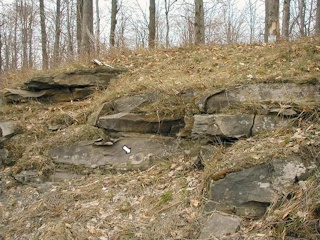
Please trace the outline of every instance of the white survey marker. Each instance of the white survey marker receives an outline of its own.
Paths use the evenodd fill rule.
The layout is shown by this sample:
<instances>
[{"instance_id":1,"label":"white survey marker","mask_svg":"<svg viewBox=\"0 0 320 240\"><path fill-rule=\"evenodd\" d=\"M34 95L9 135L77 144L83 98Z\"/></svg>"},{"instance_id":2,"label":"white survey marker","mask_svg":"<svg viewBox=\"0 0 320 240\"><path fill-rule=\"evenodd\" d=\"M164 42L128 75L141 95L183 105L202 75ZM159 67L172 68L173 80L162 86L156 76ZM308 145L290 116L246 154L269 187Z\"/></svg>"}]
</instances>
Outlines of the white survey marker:
<instances>
[{"instance_id":1,"label":"white survey marker","mask_svg":"<svg viewBox=\"0 0 320 240\"><path fill-rule=\"evenodd\" d=\"M125 145L124 144L123 149L127 154L131 153L131 148L130 148Z\"/></svg>"}]
</instances>

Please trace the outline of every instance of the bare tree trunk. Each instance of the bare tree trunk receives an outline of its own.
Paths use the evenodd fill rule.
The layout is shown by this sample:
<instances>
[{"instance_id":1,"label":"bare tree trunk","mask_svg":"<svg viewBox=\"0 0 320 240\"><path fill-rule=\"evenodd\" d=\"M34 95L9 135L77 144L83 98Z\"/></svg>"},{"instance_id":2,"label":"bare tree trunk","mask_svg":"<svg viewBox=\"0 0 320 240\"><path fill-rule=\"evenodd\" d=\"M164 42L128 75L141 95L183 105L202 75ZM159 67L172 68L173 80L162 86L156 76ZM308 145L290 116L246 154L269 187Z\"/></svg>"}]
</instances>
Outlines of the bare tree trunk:
<instances>
[{"instance_id":1,"label":"bare tree trunk","mask_svg":"<svg viewBox=\"0 0 320 240\"><path fill-rule=\"evenodd\" d=\"M167 7L167 0L165 0L166 8L165 12L166 22L166 47L168 48L170 44L169 37L170 26L169 23L169 9Z\"/></svg>"},{"instance_id":2,"label":"bare tree trunk","mask_svg":"<svg viewBox=\"0 0 320 240\"><path fill-rule=\"evenodd\" d=\"M18 47L17 49L18 44L17 39L18 39L17 35L18 31L18 3L16 0L15 7L15 11L14 28L13 46L12 61L12 69L17 70L18 66Z\"/></svg>"},{"instance_id":3,"label":"bare tree trunk","mask_svg":"<svg viewBox=\"0 0 320 240\"><path fill-rule=\"evenodd\" d=\"M100 20L99 5L99 0L96 0L96 22L97 20L96 27L96 52L99 53L100 51Z\"/></svg>"},{"instance_id":4,"label":"bare tree trunk","mask_svg":"<svg viewBox=\"0 0 320 240\"><path fill-rule=\"evenodd\" d=\"M13 63L13 54L15 53L11 52L10 54L10 50L8 46L9 46L9 37L7 36L5 36L5 47L6 45L5 52L5 65L7 70L9 70L13 68L13 64L12 62L10 66L10 59Z\"/></svg>"},{"instance_id":5,"label":"bare tree trunk","mask_svg":"<svg viewBox=\"0 0 320 240\"><path fill-rule=\"evenodd\" d=\"M21 32L22 36L21 35L22 53L22 69L24 69L28 68L28 27L27 20L28 16L27 15L27 11L26 4L24 0L20 0L18 6L19 16L20 20L19 24L21 28Z\"/></svg>"},{"instance_id":6,"label":"bare tree trunk","mask_svg":"<svg viewBox=\"0 0 320 240\"><path fill-rule=\"evenodd\" d=\"M71 26L70 9L70 2L71 1L67 0L67 11L66 15L67 21L67 26L68 42L68 48L67 46L68 52L67 50L68 54L68 58L73 58L73 38Z\"/></svg>"},{"instance_id":7,"label":"bare tree trunk","mask_svg":"<svg viewBox=\"0 0 320 240\"><path fill-rule=\"evenodd\" d=\"M30 13L28 26L27 30L28 28L28 45L29 49L28 58L28 67L31 68L32 68L34 64L33 57L33 8Z\"/></svg>"},{"instance_id":8,"label":"bare tree trunk","mask_svg":"<svg viewBox=\"0 0 320 240\"><path fill-rule=\"evenodd\" d=\"M79 55L80 53L81 47L82 33L82 29L83 13L83 1L85 0L77 0L77 43L78 47L77 51Z\"/></svg>"},{"instance_id":9,"label":"bare tree trunk","mask_svg":"<svg viewBox=\"0 0 320 240\"><path fill-rule=\"evenodd\" d=\"M93 49L93 1L91 0L85 0L83 3L83 12L82 27L81 31L82 35L81 36L81 47L82 53L86 55L86 57L90 57L91 53Z\"/></svg>"},{"instance_id":10,"label":"bare tree trunk","mask_svg":"<svg viewBox=\"0 0 320 240\"><path fill-rule=\"evenodd\" d=\"M170 29L169 20L169 15L171 8L176 1L177 3L177 0L173 0L172 2L169 0L165 0L165 11L166 27L166 47L169 47L170 43L169 36Z\"/></svg>"},{"instance_id":11,"label":"bare tree trunk","mask_svg":"<svg viewBox=\"0 0 320 240\"><path fill-rule=\"evenodd\" d=\"M119 29L119 33L118 38L116 44L116 46L125 46L125 32L127 24L128 18L129 17L122 13L121 12L120 19L119 23L120 23Z\"/></svg>"},{"instance_id":12,"label":"bare tree trunk","mask_svg":"<svg viewBox=\"0 0 320 240\"><path fill-rule=\"evenodd\" d=\"M205 43L205 36L204 17L204 13L203 0L195 0L195 18L194 22L195 34L195 44L201 44Z\"/></svg>"},{"instance_id":13,"label":"bare tree trunk","mask_svg":"<svg viewBox=\"0 0 320 240\"><path fill-rule=\"evenodd\" d=\"M300 26L300 33L301 37L305 37L306 36L305 29L305 15L306 7L305 0L300 0L299 3L299 12L300 22L299 20Z\"/></svg>"},{"instance_id":14,"label":"bare tree trunk","mask_svg":"<svg viewBox=\"0 0 320 240\"><path fill-rule=\"evenodd\" d=\"M155 15L156 11L155 0L150 0L149 13L149 35L148 42L149 48L154 48L155 46L155 40L156 30Z\"/></svg>"},{"instance_id":15,"label":"bare tree trunk","mask_svg":"<svg viewBox=\"0 0 320 240\"><path fill-rule=\"evenodd\" d=\"M264 41L266 43L268 43L269 37L269 25L268 27L269 21L270 2L266 0L265 3L265 26Z\"/></svg>"},{"instance_id":16,"label":"bare tree trunk","mask_svg":"<svg viewBox=\"0 0 320 240\"><path fill-rule=\"evenodd\" d=\"M309 6L308 16L305 24L305 35L307 36L311 36L311 30L313 26L314 22L314 12L316 12L316 9L314 9L314 1L310 1Z\"/></svg>"},{"instance_id":17,"label":"bare tree trunk","mask_svg":"<svg viewBox=\"0 0 320 240\"><path fill-rule=\"evenodd\" d=\"M110 43L110 47L114 47L115 45L115 32L117 21L116 16L118 11L117 6L117 0L112 0L112 4L111 21L110 36L109 41Z\"/></svg>"},{"instance_id":18,"label":"bare tree trunk","mask_svg":"<svg viewBox=\"0 0 320 240\"><path fill-rule=\"evenodd\" d=\"M39 1L40 5L40 18L41 34L42 52L42 68L44 69L48 69L49 65L47 49L47 37L45 20L44 3L44 1L42 0Z\"/></svg>"},{"instance_id":19,"label":"bare tree trunk","mask_svg":"<svg viewBox=\"0 0 320 240\"><path fill-rule=\"evenodd\" d=\"M265 2L266 6L265 27L266 27L265 32L265 42L268 42L269 39L268 39L270 35L271 35L275 36L276 40L276 41L280 40L279 21L279 0L270 0L266 1Z\"/></svg>"},{"instance_id":20,"label":"bare tree trunk","mask_svg":"<svg viewBox=\"0 0 320 240\"><path fill-rule=\"evenodd\" d=\"M2 38L2 26L5 24L1 23L0 24L0 76L3 70L3 65L2 50L3 45Z\"/></svg>"},{"instance_id":21,"label":"bare tree trunk","mask_svg":"<svg viewBox=\"0 0 320 240\"><path fill-rule=\"evenodd\" d=\"M284 40L289 40L289 31L290 13L290 0L284 0L283 5L283 11L282 28L282 36Z\"/></svg>"},{"instance_id":22,"label":"bare tree trunk","mask_svg":"<svg viewBox=\"0 0 320 240\"><path fill-rule=\"evenodd\" d=\"M315 34L316 36L320 36L320 0L317 0L316 13L316 19Z\"/></svg>"},{"instance_id":23,"label":"bare tree trunk","mask_svg":"<svg viewBox=\"0 0 320 240\"><path fill-rule=\"evenodd\" d=\"M256 23L257 13L257 9L256 4L257 6L257 0L254 1L250 0L249 0L248 5L249 3L248 9L249 19L250 37L250 43L253 43L255 38Z\"/></svg>"},{"instance_id":24,"label":"bare tree trunk","mask_svg":"<svg viewBox=\"0 0 320 240\"><path fill-rule=\"evenodd\" d=\"M55 34L54 49L53 53L54 65L56 65L59 63L60 59L60 54L59 50L60 48L60 37L61 29L60 25L61 17L61 2L62 1L58 0L56 2L56 10L55 27Z\"/></svg>"}]
</instances>

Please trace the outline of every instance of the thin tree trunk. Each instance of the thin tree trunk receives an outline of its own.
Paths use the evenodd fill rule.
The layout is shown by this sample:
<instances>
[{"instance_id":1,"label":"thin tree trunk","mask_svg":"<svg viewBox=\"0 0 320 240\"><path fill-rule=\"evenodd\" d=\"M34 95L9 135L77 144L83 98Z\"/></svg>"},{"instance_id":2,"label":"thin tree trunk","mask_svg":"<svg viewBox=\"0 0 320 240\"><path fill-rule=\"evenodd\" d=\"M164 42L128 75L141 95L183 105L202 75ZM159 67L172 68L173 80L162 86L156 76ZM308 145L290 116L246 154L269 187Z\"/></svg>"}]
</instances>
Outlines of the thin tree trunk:
<instances>
[{"instance_id":1,"label":"thin tree trunk","mask_svg":"<svg viewBox=\"0 0 320 240\"><path fill-rule=\"evenodd\" d=\"M306 7L305 0L300 0L299 3L299 8L300 24L300 33L301 37L305 37L306 33L305 32L305 13Z\"/></svg>"},{"instance_id":2,"label":"thin tree trunk","mask_svg":"<svg viewBox=\"0 0 320 240\"><path fill-rule=\"evenodd\" d=\"M14 33L13 42L12 65L12 69L17 70L18 66L18 50L17 48L18 44L17 39L18 39L17 35L18 29L18 3L16 0L15 9L16 9L15 13L15 17L14 22L15 20L14 27Z\"/></svg>"},{"instance_id":3,"label":"thin tree trunk","mask_svg":"<svg viewBox=\"0 0 320 240\"><path fill-rule=\"evenodd\" d=\"M96 51L99 55L100 49L100 21L99 6L99 0L96 0L96 22L97 20L96 27Z\"/></svg>"},{"instance_id":4,"label":"thin tree trunk","mask_svg":"<svg viewBox=\"0 0 320 240\"><path fill-rule=\"evenodd\" d=\"M266 26L265 33L265 42L268 42L269 39L268 39L270 35L271 35L275 36L276 40L276 41L280 40L279 21L279 0L271 0L269 1L265 1L266 7L266 20L265 18L266 23L265 28Z\"/></svg>"},{"instance_id":5,"label":"thin tree trunk","mask_svg":"<svg viewBox=\"0 0 320 240\"><path fill-rule=\"evenodd\" d=\"M289 40L289 31L290 13L290 0L284 0L283 5L283 11L282 28L282 36L284 40Z\"/></svg>"},{"instance_id":6,"label":"thin tree trunk","mask_svg":"<svg viewBox=\"0 0 320 240\"><path fill-rule=\"evenodd\" d=\"M265 2L265 26L264 41L266 43L268 43L269 37L269 22L270 2L267 0Z\"/></svg>"},{"instance_id":7,"label":"thin tree trunk","mask_svg":"<svg viewBox=\"0 0 320 240\"><path fill-rule=\"evenodd\" d=\"M320 36L320 0L317 0L317 4L316 8L317 6L316 13L316 19L315 34L316 36Z\"/></svg>"},{"instance_id":8,"label":"thin tree trunk","mask_svg":"<svg viewBox=\"0 0 320 240\"><path fill-rule=\"evenodd\" d=\"M195 18L194 22L195 34L195 44L201 44L205 43L205 36L204 17L204 13L203 0L195 0Z\"/></svg>"},{"instance_id":9,"label":"thin tree trunk","mask_svg":"<svg viewBox=\"0 0 320 240\"><path fill-rule=\"evenodd\" d=\"M28 60L28 67L31 68L33 67L33 25L32 27L33 19L33 13L31 13L31 15L29 17L28 35L28 43L29 47Z\"/></svg>"},{"instance_id":10,"label":"thin tree trunk","mask_svg":"<svg viewBox=\"0 0 320 240\"><path fill-rule=\"evenodd\" d=\"M77 43L78 47L77 51L79 55L80 53L81 47L82 33L82 29L83 13L83 1L85 0L77 0Z\"/></svg>"},{"instance_id":11,"label":"thin tree trunk","mask_svg":"<svg viewBox=\"0 0 320 240\"><path fill-rule=\"evenodd\" d=\"M110 43L110 47L114 47L115 45L115 31L117 22L116 18L117 12L118 11L117 8L117 0L112 0L112 4L111 21L110 36L109 41Z\"/></svg>"},{"instance_id":12,"label":"thin tree trunk","mask_svg":"<svg viewBox=\"0 0 320 240\"><path fill-rule=\"evenodd\" d=\"M73 38L71 26L70 9L70 2L71 1L67 0L67 11L66 15L67 19L67 26L68 42L68 48L67 46L68 52L68 58L73 58Z\"/></svg>"},{"instance_id":13,"label":"thin tree trunk","mask_svg":"<svg viewBox=\"0 0 320 240\"><path fill-rule=\"evenodd\" d=\"M28 27L27 20L26 3L25 1L21 0L19 8L20 6L19 12L20 16L20 24L22 36L21 35L22 51L22 69L24 69L28 68L28 48L27 50L28 44Z\"/></svg>"},{"instance_id":14,"label":"thin tree trunk","mask_svg":"<svg viewBox=\"0 0 320 240\"><path fill-rule=\"evenodd\" d=\"M12 51L10 55L9 45L11 41L9 41L9 38L10 35L10 40L11 38L10 34L9 36L7 36L5 35L4 37L5 47L6 45L5 50L5 69L8 70L12 69L12 65L10 65L10 59L12 62L13 57L12 56L13 54Z\"/></svg>"},{"instance_id":15,"label":"thin tree trunk","mask_svg":"<svg viewBox=\"0 0 320 240\"><path fill-rule=\"evenodd\" d=\"M83 3L83 11L82 28L81 32L82 34L81 41L81 45L82 53L86 55L86 57L90 57L93 47L92 41L93 39L93 1L91 0L85 0Z\"/></svg>"},{"instance_id":16,"label":"thin tree trunk","mask_svg":"<svg viewBox=\"0 0 320 240\"><path fill-rule=\"evenodd\" d=\"M0 27L0 76L3 70L3 64L2 49L3 45L2 38L2 25L3 25L1 22Z\"/></svg>"},{"instance_id":17,"label":"thin tree trunk","mask_svg":"<svg viewBox=\"0 0 320 240\"><path fill-rule=\"evenodd\" d=\"M156 11L155 0L150 0L149 13L149 37L148 42L149 48L154 48L155 46L155 40L156 30L155 15Z\"/></svg>"},{"instance_id":18,"label":"thin tree trunk","mask_svg":"<svg viewBox=\"0 0 320 240\"><path fill-rule=\"evenodd\" d=\"M256 1L249 0L249 9L248 7L249 13L249 20L250 36L250 43L253 43L254 41L255 32L256 28L255 24L256 22L256 3L257 5Z\"/></svg>"},{"instance_id":19,"label":"thin tree trunk","mask_svg":"<svg viewBox=\"0 0 320 240\"><path fill-rule=\"evenodd\" d=\"M60 37L61 29L60 25L61 17L61 2L62 1L58 0L56 2L56 10L55 27L55 33L54 50L53 55L54 61L54 65L56 65L59 63L60 59Z\"/></svg>"},{"instance_id":20,"label":"thin tree trunk","mask_svg":"<svg viewBox=\"0 0 320 240\"><path fill-rule=\"evenodd\" d=\"M170 44L169 41L169 33L170 29L169 20L169 13L167 10L165 14L166 20L166 47L168 48Z\"/></svg>"},{"instance_id":21,"label":"thin tree trunk","mask_svg":"<svg viewBox=\"0 0 320 240\"><path fill-rule=\"evenodd\" d=\"M40 0L40 20L41 34L42 52L42 68L44 69L48 69L49 65L47 49L47 37L45 20L44 3L44 1L42 0Z\"/></svg>"},{"instance_id":22,"label":"thin tree trunk","mask_svg":"<svg viewBox=\"0 0 320 240\"><path fill-rule=\"evenodd\" d=\"M169 36L170 28L169 19L169 15L171 8L176 1L177 3L177 0L173 0L172 2L169 0L165 0L165 11L166 27L166 39L165 37L166 43L166 47L169 47L170 43Z\"/></svg>"}]
</instances>

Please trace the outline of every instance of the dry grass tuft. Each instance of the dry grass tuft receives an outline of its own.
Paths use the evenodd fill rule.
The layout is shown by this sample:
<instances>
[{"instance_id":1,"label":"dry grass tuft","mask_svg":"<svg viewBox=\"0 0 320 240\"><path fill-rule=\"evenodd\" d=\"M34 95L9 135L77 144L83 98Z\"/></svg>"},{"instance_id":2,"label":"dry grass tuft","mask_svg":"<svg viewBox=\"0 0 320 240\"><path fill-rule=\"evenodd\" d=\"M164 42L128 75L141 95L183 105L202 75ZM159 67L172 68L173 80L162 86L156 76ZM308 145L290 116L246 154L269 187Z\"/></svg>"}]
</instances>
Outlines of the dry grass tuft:
<instances>
[{"instance_id":1,"label":"dry grass tuft","mask_svg":"<svg viewBox=\"0 0 320 240\"><path fill-rule=\"evenodd\" d=\"M76 180L63 182L57 185L50 185L45 193L39 194L36 189L28 187L17 187L15 192L28 195L22 203L17 200L5 210L6 219L2 219L4 224L10 223L9 227L4 230L5 235L18 236L25 234L42 239L52 239L58 236L62 239L67 239L71 236L78 239L91 239L106 236L112 239L128 239L132 238L145 239L161 239L170 237L177 239L191 239L196 238L199 226L197 222L200 212L201 200L198 189L200 171L190 171L190 162L181 156L180 157L157 163L148 170L141 172L131 172L106 175L93 175Z\"/></svg>"},{"instance_id":2,"label":"dry grass tuft","mask_svg":"<svg viewBox=\"0 0 320 240\"><path fill-rule=\"evenodd\" d=\"M301 116L301 120L296 128L278 130L236 142L230 149L222 144L216 147L210 163L206 164L204 171L195 169L190 157L177 156L157 162L148 170L140 172L115 173L104 175L94 174L76 179L42 186L37 189L29 185L12 187L6 191L6 203L0 206L1 230L8 239L17 239L23 235L30 239L96 239L106 236L111 239L196 239L200 230L201 209L205 201L207 185L215 174L236 171L292 154L302 154L308 160L319 157L315 147L320 140L317 111L312 110L314 114ZM15 120L21 127L23 131L4 144L13 154L13 158L17 161L12 171L19 172L23 170L34 169L43 175L50 174L54 167L46 152L54 146L65 145L84 140L90 140L100 137L100 132L86 123L89 115L95 111L104 103L109 103L121 97L144 93L156 93L160 98L153 103L143 106L137 111L154 113L164 116L191 114L198 113L191 96L188 101L181 96L188 91L195 92L256 82L306 82L319 83L319 46L315 39L310 38L290 43L220 46L190 46L171 49L149 50L143 49L135 51L123 50L111 53L103 59L109 64L126 67L130 70L118 77L106 90L97 92L89 98L81 102L59 103L42 103L34 101L17 105L8 105L0 108L0 113L7 120ZM280 213L274 218L267 219L267 228L273 230L275 236L293 235L314 237L314 219L310 216L318 211L318 179L311 179L305 182L306 187L298 186L293 192L290 200L285 196L280 205L274 206L273 211ZM40 73L30 70L30 75L25 73L12 73L2 76L2 87L15 87L31 75ZM82 68L91 65L79 62L70 65L67 70ZM238 106L248 113L256 110L260 106ZM56 131L51 131L48 125L57 125L62 126ZM302 106L306 113L310 113L309 106ZM238 111L232 108L227 111ZM53 71L60 72L62 68Z\"/></svg>"},{"instance_id":3,"label":"dry grass tuft","mask_svg":"<svg viewBox=\"0 0 320 240\"><path fill-rule=\"evenodd\" d=\"M282 239L287 236L310 239L318 239L319 235L320 199L319 188L320 179L319 172L305 181L302 181L287 193L284 193L277 203L270 207L265 219L264 219L262 228L271 230L272 236Z\"/></svg>"}]
</instances>

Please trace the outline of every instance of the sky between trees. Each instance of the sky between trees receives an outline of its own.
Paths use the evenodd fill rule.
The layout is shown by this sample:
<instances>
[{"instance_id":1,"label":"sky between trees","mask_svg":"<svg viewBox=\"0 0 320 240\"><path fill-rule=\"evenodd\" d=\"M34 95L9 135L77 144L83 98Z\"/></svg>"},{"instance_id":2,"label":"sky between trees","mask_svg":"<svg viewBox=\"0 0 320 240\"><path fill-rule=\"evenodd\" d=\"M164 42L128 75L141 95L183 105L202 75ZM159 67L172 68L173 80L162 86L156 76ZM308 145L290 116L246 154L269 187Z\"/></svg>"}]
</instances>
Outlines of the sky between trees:
<instances>
[{"instance_id":1,"label":"sky between trees","mask_svg":"<svg viewBox=\"0 0 320 240\"><path fill-rule=\"evenodd\" d=\"M39 5L39 0L0 0L0 15L1 71L10 71L28 67L40 68L43 57L41 45L41 35ZM204 0L204 12L205 42L209 44L221 44L244 43L263 42L265 31L265 0ZM52 67L81 55L77 41L77 4L78 0L66 0L60 1L60 15L57 14L57 0L44 1L45 8L44 12L47 38L48 66ZM156 24L155 47L171 47L194 43L195 0L156 0ZM149 26L149 0L117 0L117 7L114 48L148 48ZM290 8L289 40L307 36L313 36L315 32L316 7L319 0L292 0ZM110 50L111 0L93 0L93 31L90 37L94 46L93 52L97 55ZM279 26L281 26L283 4L284 0L280 0ZM301 12L300 4L304 4L303 12ZM55 48L58 40L58 52Z\"/></svg>"}]
</instances>

